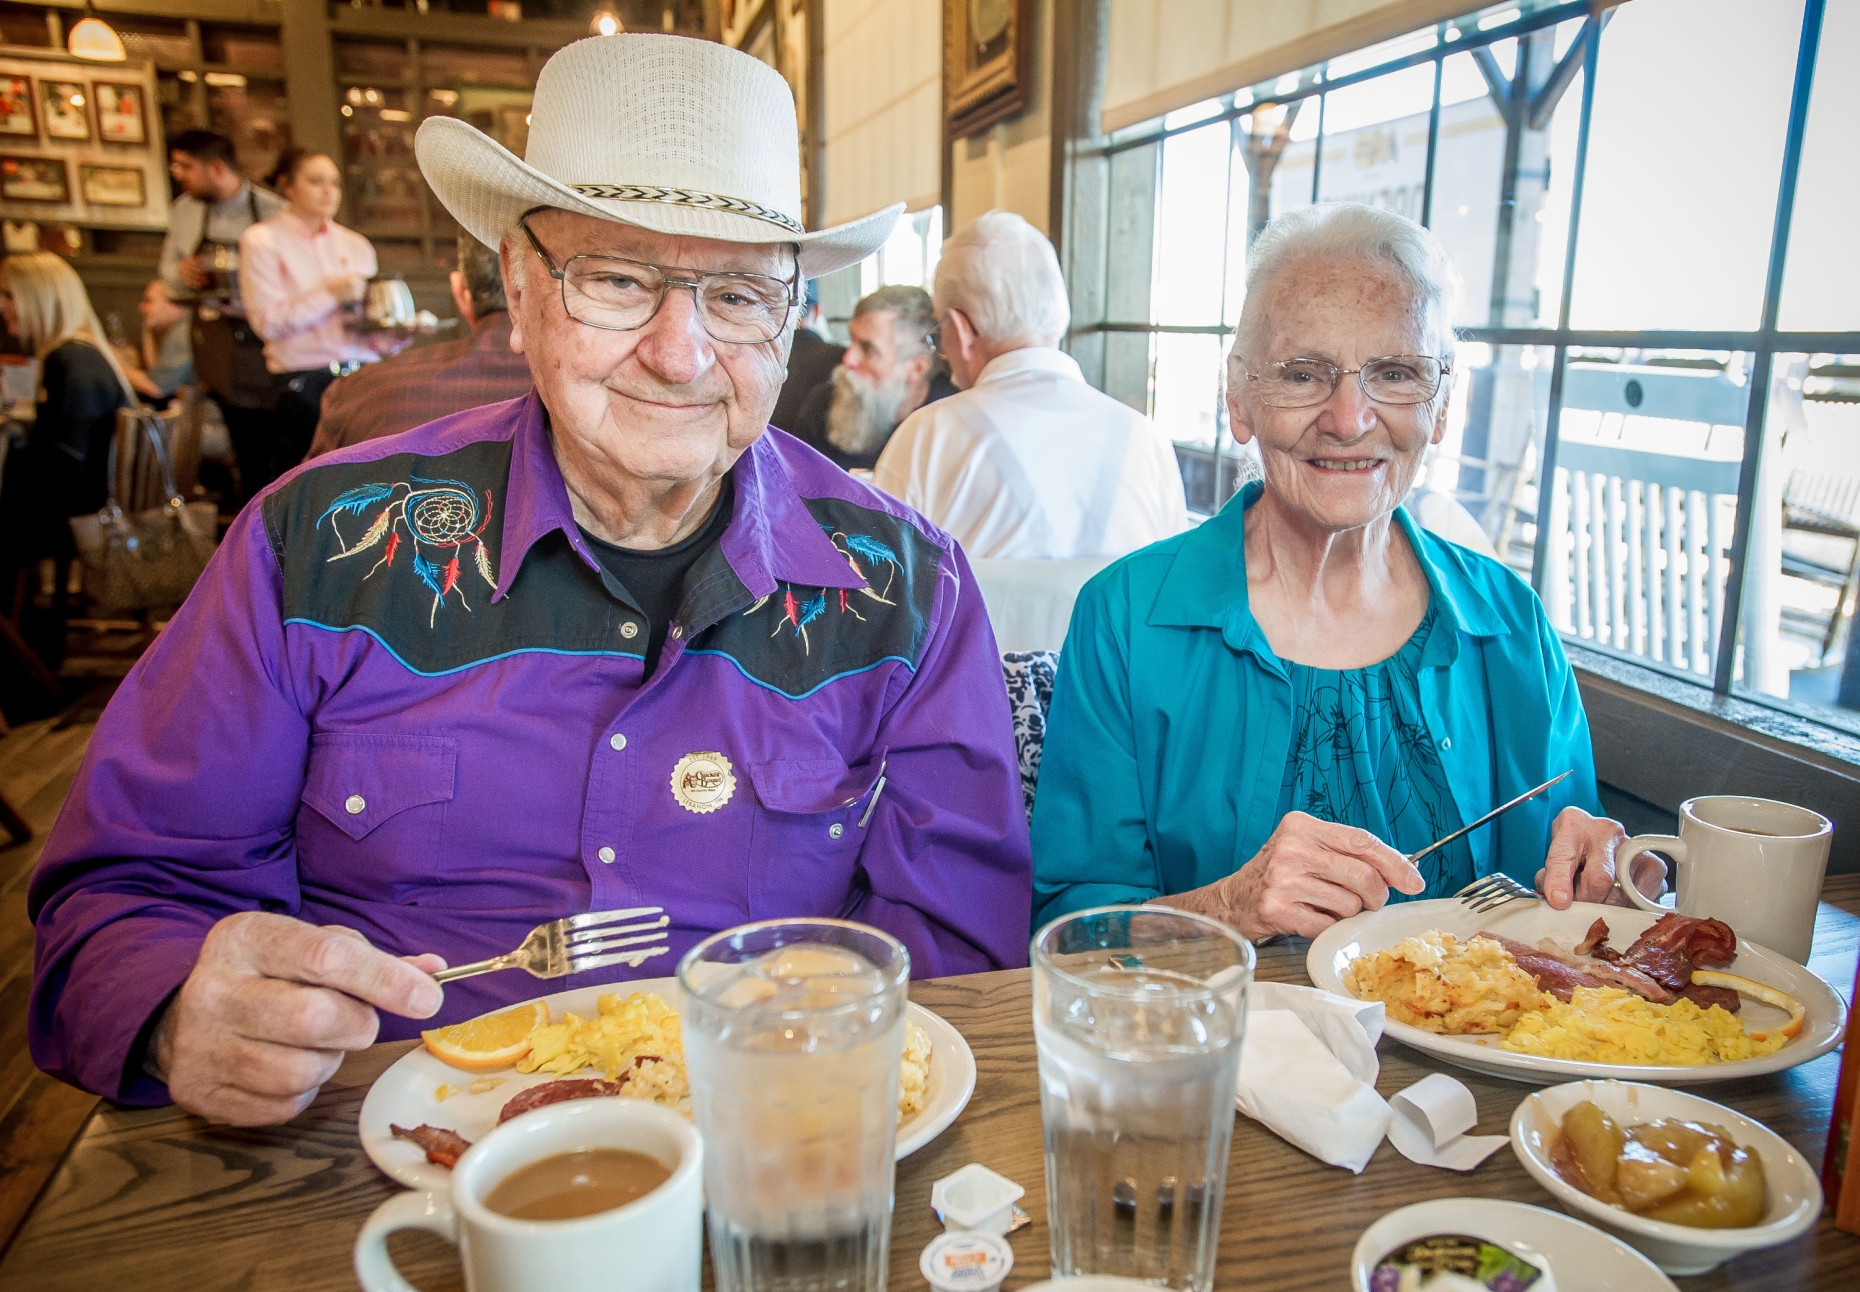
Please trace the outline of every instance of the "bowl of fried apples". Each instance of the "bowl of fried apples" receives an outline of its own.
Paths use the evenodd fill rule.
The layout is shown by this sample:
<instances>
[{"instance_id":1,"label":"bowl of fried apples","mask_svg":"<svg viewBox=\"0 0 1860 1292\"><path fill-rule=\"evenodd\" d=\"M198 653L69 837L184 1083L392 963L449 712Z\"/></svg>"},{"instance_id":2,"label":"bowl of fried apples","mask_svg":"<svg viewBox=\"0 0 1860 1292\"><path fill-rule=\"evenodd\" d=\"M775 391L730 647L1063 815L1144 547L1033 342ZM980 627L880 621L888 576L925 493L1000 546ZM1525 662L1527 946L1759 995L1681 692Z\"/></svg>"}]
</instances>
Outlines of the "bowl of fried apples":
<instances>
[{"instance_id":1,"label":"bowl of fried apples","mask_svg":"<svg viewBox=\"0 0 1860 1292\"><path fill-rule=\"evenodd\" d=\"M1635 1246L1669 1274L1701 1274L1742 1253L1788 1242L1814 1225L1824 1201L1816 1171L1792 1146L1767 1128L1723 1105L1672 1088L1611 1080L1585 1080L1533 1092L1517 1106L1509 1125L1512 1148L1528 1172L1565 1210Z\"/></svg>"}]
</instances>

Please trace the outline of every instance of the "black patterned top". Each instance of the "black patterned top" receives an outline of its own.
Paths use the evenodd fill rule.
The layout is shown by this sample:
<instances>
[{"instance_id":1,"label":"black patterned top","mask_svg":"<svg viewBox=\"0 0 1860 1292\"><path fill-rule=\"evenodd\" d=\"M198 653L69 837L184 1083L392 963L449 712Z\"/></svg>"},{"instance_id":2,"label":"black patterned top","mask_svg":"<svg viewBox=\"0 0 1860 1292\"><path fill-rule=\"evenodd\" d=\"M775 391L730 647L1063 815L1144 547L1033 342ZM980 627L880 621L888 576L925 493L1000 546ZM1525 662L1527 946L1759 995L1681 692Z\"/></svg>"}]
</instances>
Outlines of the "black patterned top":
<instances>
[{"instance_id":1,"label":"black patterned top","mask_svg":"<svg viewBox=\"0 0 1860 1292\"><path fill-rule=\"evenodd\" d=\"M1428 638L1436 626L1436 610L1431 604L1416 632L1390 658L1361 669L1335 670L1285 662L1293 693L1292 746L1281 787L1279 814L1299 810L1316 817L1364 828L1407 855L1458 829L1462 821L1422 714L1418 675ZM1447 897L1474 879L1472 857L1464 838L1424 858L1419 865L1428 885L1420 897ZM1390 902L1409 899L1391 889Z\"/></svg>"}]
</instances>

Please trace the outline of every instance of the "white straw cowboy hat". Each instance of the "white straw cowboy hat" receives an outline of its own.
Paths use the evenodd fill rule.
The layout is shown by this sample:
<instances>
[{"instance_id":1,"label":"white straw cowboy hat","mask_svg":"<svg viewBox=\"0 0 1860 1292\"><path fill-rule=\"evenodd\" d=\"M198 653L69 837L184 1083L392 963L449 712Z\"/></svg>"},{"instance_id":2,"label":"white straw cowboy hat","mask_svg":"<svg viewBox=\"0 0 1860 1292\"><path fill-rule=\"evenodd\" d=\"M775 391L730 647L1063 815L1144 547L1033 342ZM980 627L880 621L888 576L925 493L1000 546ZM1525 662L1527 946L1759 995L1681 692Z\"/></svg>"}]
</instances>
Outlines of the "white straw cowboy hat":
<instances>
[{"instance_id":1,"label":"white straw cowboy hat","mask_svg":"<svg viewBox=\"0 0 1860 1292\"><path fill-rule=\"evenodd\" d=\"M526 159L520 159L485 134L458 118L430 117L418 130L415 155L433 192L468 232L494 249L523 213L538 207L558 208L664 233L746 243L797 243L801 272L810 279L858 262L882 246L904 204L835 228L809 232L802 226L795 103L787 83L776 71L747 54L717 43L679 36L627 33L579 39L551 57L539 75L532 107Z\"/></svg>"}]
</instances>

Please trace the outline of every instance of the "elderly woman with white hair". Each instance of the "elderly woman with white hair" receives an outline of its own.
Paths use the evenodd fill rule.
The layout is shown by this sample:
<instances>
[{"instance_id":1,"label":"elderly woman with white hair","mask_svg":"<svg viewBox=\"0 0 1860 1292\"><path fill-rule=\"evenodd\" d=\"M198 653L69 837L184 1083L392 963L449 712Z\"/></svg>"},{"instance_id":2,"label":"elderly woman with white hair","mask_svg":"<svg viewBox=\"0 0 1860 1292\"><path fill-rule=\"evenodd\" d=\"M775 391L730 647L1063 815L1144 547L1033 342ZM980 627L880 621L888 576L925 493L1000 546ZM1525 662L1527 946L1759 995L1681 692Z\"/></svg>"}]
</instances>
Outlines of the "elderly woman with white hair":
<instances>
[{"instance_id":1,"label":"elderly woman with white hair","mask_svg":"<svg viewBox=\"0 0 1860 1292\"><path fill-rule=\"evenodd\" d=\"M1385 209L1341 203L1281 215L1256 240L1228 373L1227 403L1236 440L1257 443L1265 474L1201 527L1133 554L1094 579L1077 603L1056 684L1033 818L1036 923L1091 905L1152 901L1216 916L1250 937L1315 934L1334 921L1400 898L1445 896L1495 870L1538 884L1554 907L1610 895L1621 825L1600 815L1588 725L1571 668L1535 594L1505 566L1424 532L1402 506L1424 454L1445 430L1453 348L1450 315L1456 280L1446 254L1428 231ZM1562 784L1414 865L1407 857L1528 789L1573 768ZM1657 893L1665 875L1652 858L1634 879Z\"/></svg>"}]
</instances>

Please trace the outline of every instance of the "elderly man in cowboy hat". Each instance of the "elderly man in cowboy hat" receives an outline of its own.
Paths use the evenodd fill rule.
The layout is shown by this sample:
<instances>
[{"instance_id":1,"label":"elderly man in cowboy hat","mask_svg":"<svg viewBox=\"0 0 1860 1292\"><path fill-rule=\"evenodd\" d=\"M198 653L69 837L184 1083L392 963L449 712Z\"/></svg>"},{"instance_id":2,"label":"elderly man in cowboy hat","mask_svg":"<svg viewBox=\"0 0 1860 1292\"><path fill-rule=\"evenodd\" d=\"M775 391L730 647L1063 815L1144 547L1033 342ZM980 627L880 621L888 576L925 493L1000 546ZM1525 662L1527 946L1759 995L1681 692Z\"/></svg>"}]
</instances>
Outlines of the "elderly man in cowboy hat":
<instances>
[{"instance_id":1,"label":"elderly man in cowboy hat","mask_svg":"<svg viewBox=\"0 0 1860 1292\"><path fill-rule=\"evenodd\" d=\"M886 929L907 945L919 977L1025 963L1031 861L997 647L964 557L947 536L768 425L805 279L858 261L883 243L897 210L817 233L802 230L793 100L780 76L747 55L695 39L633 34L582 40L556 55L540 74L526 161L455 119L429 119L416 143L429 184L468 232L501 250L515 347L529 358L533 393L320 457L283 479L241 514L195 593L126 680L101 721L30 890L38 948L29 1030L34 1059L53 1074L127 1103L172 1101L225 1122L281 1122L303 1109L346 1051L535 996L535 979L507 971L438 986L431 972L513 949L534 924L579 913L663 909L588 947L598 967L548 984L553 989L669 973L684 950L711 931L770 916L844 916Z\"/></svg>"}]
</instances>

